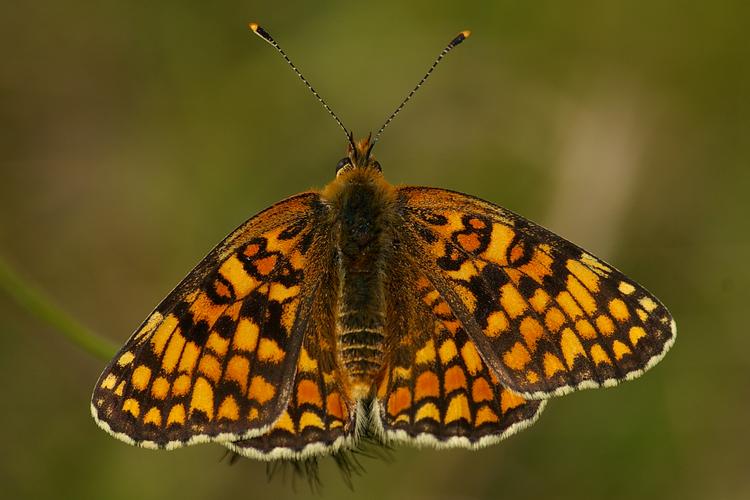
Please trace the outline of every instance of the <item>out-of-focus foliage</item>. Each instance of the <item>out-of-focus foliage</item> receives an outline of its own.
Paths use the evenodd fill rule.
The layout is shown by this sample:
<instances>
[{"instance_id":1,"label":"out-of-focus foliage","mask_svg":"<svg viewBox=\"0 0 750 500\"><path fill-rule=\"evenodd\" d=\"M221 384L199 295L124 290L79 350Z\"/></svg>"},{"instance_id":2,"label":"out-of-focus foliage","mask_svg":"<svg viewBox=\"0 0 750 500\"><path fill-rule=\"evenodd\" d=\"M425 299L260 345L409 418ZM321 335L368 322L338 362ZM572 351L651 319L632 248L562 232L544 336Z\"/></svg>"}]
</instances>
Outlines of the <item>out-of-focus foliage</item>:
<instances>
[{"instance_id":1,"label":"out-of-focus foliage","mask_svg":"<svg viewBox=\"0 0 750 500\"><path fill-rule=\"evenodd\" d=\"M393 463L363 460L369 471L348 492L332 463L323 461L324 498L737 498L750 498L747 422L750 418L750 336L748 330L750 139L748 4L739 1L707 2L346 2L41 2L5 2L0 11L0 254L85 324L119 344L151 309L214 244L243 220L280 198L329 181L346 144L341 133L273 50L246 30L247 21L262 21L357 136L376 128L424 72L432 57L462 28L474 35L454 52L383 136L376 153L390 182L434 185L471 193L527 215L611 262L662 298L677 319L679 341L661 364L643 378L614 389L584 392L552 401L538 424L500 444L478 452L396 449ZM104 365L0 297L1 485L6 498L306 498L302 484L296 497L283 481L266 482L264 464L244 460L231 467L220 462L223 448L210 444L169 453L130 448L99 431L88 415L90 389Z\"/></svg>"}]
</instances>

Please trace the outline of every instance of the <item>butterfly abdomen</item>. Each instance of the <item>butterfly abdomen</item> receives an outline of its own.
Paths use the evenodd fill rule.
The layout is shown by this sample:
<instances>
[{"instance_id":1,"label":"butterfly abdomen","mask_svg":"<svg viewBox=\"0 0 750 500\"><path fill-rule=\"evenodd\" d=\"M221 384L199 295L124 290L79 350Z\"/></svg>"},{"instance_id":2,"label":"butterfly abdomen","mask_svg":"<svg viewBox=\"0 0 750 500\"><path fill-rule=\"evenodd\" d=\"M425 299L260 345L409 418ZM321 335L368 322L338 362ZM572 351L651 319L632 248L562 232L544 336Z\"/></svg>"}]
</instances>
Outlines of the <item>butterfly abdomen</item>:
<instances>
[{"instance_id":1,"label":"butterfly abdomen","mask_svg":"<svg viewBox=\"0 0 750 500\"><path fill-rule=\"evenodd\" d=\"M335 217L335 233L339 271L339 297L337 309L337 341L342 363L355 387L359 386L362 392L368 391L382 366L384 356L385 338L383 327L385 322L385 292L383 278L383 270L391 243L391 226L387 222L391 216L392 188L382 180L380 173L367 169L356 169L336 182L335 188L324 191L324 198L328 193Z\"/></svg>"}]
</instances>

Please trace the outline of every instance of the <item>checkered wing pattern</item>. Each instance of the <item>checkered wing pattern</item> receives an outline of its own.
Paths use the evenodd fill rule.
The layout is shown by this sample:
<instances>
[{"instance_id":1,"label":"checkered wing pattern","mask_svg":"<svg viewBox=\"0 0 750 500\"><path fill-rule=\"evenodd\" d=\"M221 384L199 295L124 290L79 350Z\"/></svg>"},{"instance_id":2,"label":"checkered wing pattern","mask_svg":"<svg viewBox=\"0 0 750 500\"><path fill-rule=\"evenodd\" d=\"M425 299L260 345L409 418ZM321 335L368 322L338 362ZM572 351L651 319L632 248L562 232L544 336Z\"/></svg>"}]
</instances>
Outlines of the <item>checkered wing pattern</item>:
<instances>
[{"instance_id":1,"label":"checkered wing pattern","mask_svg":"<svg viewBox=\"0 0 750 500\"><path fill-rule=\"evenodd\" d=\"M387 271L388 295L386 327L389 344L383 377L379 384L373 420L387 439L420 445L425 444L438 447L476 448L496 442L534 422L543 409L545 401L528 401L507 389L483 360L476 343L471 338L446 301L417 264L412 254L404 246L391 262Z\"/></svg>"},{"instance_id":2,"label":"checkered wing pattern","mask_svg":"<svg viewBox=\"0 0 750 500\"><path fill-rule=\"evenodd\" d=\"M613 385L620 381L637 377L660 360L674 341L676 332L674 321L667 310L652 294L610 266L571 243L507 210L468 195L435 188L405 187L398 190L398 201L406 230L403 237L438 292L486 364L505 387L526 398L537 399L565 393L575 389Z\"/></svg>"},{"instance_id":3,"label":"checkered wing pattern","mask_svg":"<svg viewBox=\"0 0 750 500\"><path fill-rule=\"evenodd\" d=\"M92 399L92 412L98 424L113 435L129 443L149 447L172 448L203 441L229 441L264 434L285 411L294 391L305 395L308 386L300 376L295 379L295 369L309 359L299 355L322 272L320 255L331 250L323 214L324 209L316 193L303 193L279 203L252 218L232 233L203 260L150 315L103 372L95 388Z\"/></svg>"}]
</instances>

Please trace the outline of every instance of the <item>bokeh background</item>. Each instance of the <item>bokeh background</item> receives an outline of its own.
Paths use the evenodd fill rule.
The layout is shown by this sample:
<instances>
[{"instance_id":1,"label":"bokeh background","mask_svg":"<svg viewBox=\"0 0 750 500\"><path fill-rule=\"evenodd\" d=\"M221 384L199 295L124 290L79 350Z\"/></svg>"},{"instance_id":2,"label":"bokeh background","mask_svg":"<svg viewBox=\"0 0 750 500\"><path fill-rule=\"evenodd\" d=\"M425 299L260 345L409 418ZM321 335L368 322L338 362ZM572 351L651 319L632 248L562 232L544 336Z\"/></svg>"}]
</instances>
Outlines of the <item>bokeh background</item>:
<instances>
[{"instance_id":1,"label":"bokeh background","mask_svg":"<svg viewBox=\"0 0 750 500\"><path fill-rule=\"evenodd\" d=\"M498 445L477 452L395 449L393 463L364 459L367 472L349 492L331 461L322 462L323 498L466 499L485 498L750 499L750 353L747 286L750 250L750 70L750 9L745 2L592 1L488 2L422 1L408 2L52 2L3 2L0 18L0 257L88 327L120 345L158 302L215 243L246 218L283 197L328 182L345 147L342 133L269 46L246 31L246 21L261 20L357 136L377 128L456 32L469 28L475 34L449 57L383 137L376 151L390 182L433 185L471 193L524 214L608 260L661 297L676 316L680 339L662 363L642 379L613 389L582 392L552 401L538 424ZM0 295L0 496L7 498L307 498L309 490L276 480L267 483L263 464L248 460L228 467L217 444L164 453L131 448L100 432L89 416L89 393L104 364Z\"/></svg>"}]
</instances>

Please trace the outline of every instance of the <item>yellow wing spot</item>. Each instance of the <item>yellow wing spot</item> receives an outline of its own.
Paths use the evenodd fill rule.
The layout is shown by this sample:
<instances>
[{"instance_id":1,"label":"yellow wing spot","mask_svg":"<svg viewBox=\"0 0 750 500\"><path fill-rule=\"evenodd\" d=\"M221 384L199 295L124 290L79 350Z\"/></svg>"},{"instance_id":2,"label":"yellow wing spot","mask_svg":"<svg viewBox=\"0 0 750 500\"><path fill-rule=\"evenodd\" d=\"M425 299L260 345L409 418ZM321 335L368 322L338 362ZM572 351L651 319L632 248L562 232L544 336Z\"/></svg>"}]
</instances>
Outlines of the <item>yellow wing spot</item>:
<instances>
[{"instance_id":1,"label":"yellow wing spot","mask_svg":"<svg viewBox=\"0 0 750 500\"><path fill-rule=\"evenodd\" d=\"M456 365L445 371L444 376L444 389L446 394L447 394L456 389L466 389L467 387L466 377L462 368Z\"/></svg>"},{"instance_id":2,"label":"yellow wing spot","mask_svg":"<svg viewBox=\"0 0 750 500\"><path fill-rule=\"evenodd\" d=\"M144 424L151 424L160 427L162 423L162 415L159 409L155 407L151 407L146 413L143 420Z\"/></svg>"},{"instance_id":3,"label":"yellow wing spot","mask_svg":"<svg viewBox=\"0 0 750 500\"><path fill-rule=\"evenodd\" d=\"M412 399L411 393L407 387L400 387L393 392L389 398L388 403L388 414L394 417L411 406Z\"/></svg>"},{"instance_id":4,"label":"yellow wing spot","mask_svg":"<svg viewBox=\"0 0 750 500\"><path fill-rule=\"evenodd\" d=\"M531 359L531 357L528 351L520 342L516 342L511 349L508 350L503 356L504 364L515 370L522 370Z\"/></svg>"},{"instance_id":5,"label":"yellow wing spot","mask_svg":"<svg viewBox=\"0 0 750 500\"><path fill-rule=\"evenodd\" d=\"M305 411L302 415L300 419L300 424L299 426L301 430L307 427L315 427L321 429L325 429L325 425L318 415L309 411Z\"/></svg>"},{"instance_id":6,"label":"yellow wing spot","mask_svg":"<svg viewBox=\"0 0 750 500\"><path fill-rule=\"evenodd\" d=\"M218 333L212 332L207 340L206 347L214 351L217 355L221 356L225 355L228 349L229 343L229 339L222 338Z\"/></svg>"},{"instance_id":7,"label":"yellow wing spot","mask_svg":"<svg viewBox=\"0 0 750 500\"><path fill-rule=\"evenodd\" d=\"M254 351L258 342L259 329L258 325L248 319L243 318L238 322L233 341L233 348L250 352Z\"/></svg>"},{"instance_id":8,"label":"yellow wing spot","mask_svg":"<svg viewBox=\"0 0 750 500\"><path fill-rule=\"evenodd\" d=\"M197 377L193 389L190 405L190 410L191 414L194 410L199 410L206 414L209 420L213 420L214 410L214 394L213 389L208 380L202 377Z\"/></svg>"},{"instance_id":9,"label":"yellow wing spot","mask_svg":"<svg viewBox=\"0 0 750 500\"><path fill-rule=\"evenodd\" d=\"M286 410L281 416L274 424L273 428L284 430L295 435L296 431L295 426L293 421Z\"/></svg>"},{"instance_id":10,"label":"yellow wing spot","mask_svg":"<svg viewBox=\"0 0 750 500\"><path fill-rule=\"evenodd\" d=\"M632 354L632 352L628 346L619 340L615 340L613 343L612 348L616 358L619 362L626 354Z\"/></svg>"},{"instance_id":11,"label":"yellow wing spot","mask_svg":"<svg viewBox=\"0 0 750 500\"><path fill-rule=\"evenodd\" d=\"M131 363L135 357L133 353L129 351L127 351L120 356L117 362L118 366L125 366Z\"/></svg>"},{"instance_id":12,"label":"yellow wing spot","mask_svg":"<svg viewBox=\"0 0 750 500\"><path fill-rule=\"evenodd\" d=\"M178 371L183 373L192 374L196 366L201 349L195 342L189 341L185 343L180 359Z\"/></svg>"},{"instance_id":13,"label":"yellow wing spot","mask_svg":"<svg viewBox=\"0 0 750 500\"><path fill-rule=\"evenodd\" d=\"M487 320L488 326L483 332L489 337L496 337L500 334L508 329L508 319L506 315L503 311L495 311L490 314Z\"/></svg>"},{"instance_id":14,"label":"yellow wing spot","mask_svg":"<svg viewBox=\"0 0 750 500\"><path fill-rule=\"evenodd\" d=\"M181 404L176 404L171 408L167 418L167 426L174 424L180 425L184 425L186 420L186 415L184 406Z\"/></svg>"},{"instance_id":15,"label":"yellow wing spot","mask_svg":"<svg viewBox=\"0 0 750 500\"><path fill-rule=\"evenodd\" d=\"M117 380L116 376L110 373L104 379L99 386L103 389L108 389L110 390L114 388L117 382Z\"/></svg>"},{"instance_id":16,"label":"yellow wing spot","mask_svg":"<svg viewBox=\"0 0 750 500\"><path fill-rule=\"evenodd\" d=\"M248 390L248 396L261 404L265 403L274 397L276 391L273 385L269 383L266 379L259 375L253 377Z\"/></svg>"},{"instance_id":17,"label":"yellow wing spot","mask_svg":"<svg viewBox=\"0 0 750 500\"><path fill-rule=\"evenodd\" d=\"M644 297L639 300L639 302L644 309L648 312L652 312L657 307L657 303L654 301L649 297Z\"/></svg>"},{"instance_id":18,"label":"yellow wing spot","mask_svg":"<svg viewBox=\"0 0 750 500\"><path fill-rule=\"evenodd\" d=\"M590 291L596 293L599 289L599 276L590 269L577 260L568 260L566 264L567 269Z\"/></svg>"},{"instance_id":19,"label":"yellow wing spot","mask_svg":"<svg viewBox=\"0 0 750 500\"><path fill-rule=\"evenodd\" d=\"M163 319L163 315L158 312L154 312L147 320L143 326L138 332L135 337L136 341L140 339L144 336L150 334L155 328Z\"/></svg>"},{"instance_id":20,"label":"yellow wing spot","mask_svg":"<svg viewBox=\"0 0 750 500\"><path fill-rule=\"evenodd\" d=\"M310 380L304 379L299 382L297 388L297 405L308 404L312 404L322 409L323 403L319 389L317 384Z\"/></svg>"},{"instance_id":21,"label":"yellow wing spot","mask_svg":"<svg viewBox=\"0 0 750 500\"><path fill-rule=\"evenodd\" d=\"M221 377L222 368L220 363L217 358L207 353L204 353L199 362L198 371L204 375L216 385Z\"/></svg>"},{"instance_id":22,"label":"yellow wing spot","mask_svg":"<svg viewBox=\"0 0 750 500\"><path fill-rule=\"evenodd\" d=\"M615 329L615 325L609 317L603 314L597 317L595 321L596 321L596 325L599 330L603 335L608 336L614 333Z\"/></svg>"},{"instance_id":23,"label":"yellow wing spot","mask_svg":"<svg viewBox=\"0 0 750 500\"><path fill-rule=\"evenodd\" d=\"M631 284L623 281L622 280L618 286L618 290L622 293L626 295L630 295L631 294L635 291L635 287Z\"/></svg>"},{"instance_id":24,"label":"yellow wing spot","mask_svg":"<svg viewBox=\"0 0 750 500\"><path fill-rule=\"evenodd\" d=\"M279 363L285 358L285 353L273 339L263 338L260 341L257 354L257 358L261 361L275 363Z\"/></svg>"},{"instance_id":25,"label":"yellow wing spot","mask_svg":"<svg viewBox=\"0 0 750 500\"><path fill-rule=\"evenodd\" d=\"M454 284L453 287L454 291L460 298L469 312L473 313L476 309L476 295L470 290L466 287L462 285L458 284Z\"/></svg>"},{"instance_id":26,"label":"yellow wing spot","mask_svg":"<svg viewBox=\"0 0 750 500\"><path fill-rule=\"evenodd\" d=\"M218 410L217 417L219 419L225 419L233 421L239 421L239 408L237 403L235 399L232 395L227 395L221 403Z\"/></svg>"},{"instance_id":27,"label":"yellow wing spot","mask_svg":"<svg viewBox=\"0 0 750 500\"><path fill-rule=\"evenodd\" d=\"M435 373L430 371L426 371L419 375L415 383L414 396L414 400L418 401L427 397L439 397L440 393L439 380Z\"/></svg>"},{"instance_id":28,"label":"yellow wing spot","mask_svg":"<svg viewBox=\"0 0 750 500\"><path fill-rule=\"evenodd\" d=\"M567 282L567 289L575 299L580 306L589 314L591 314L596 311L597 307L596 301L591 294L581 283L575 276L569 274Z\"/></svg>"},{"instance_id":29,"label":"yellow wing spot","mask_svg":"<svg viewBox=\"0 0 750 500\"><path fill-rule=\"evenodd\" d=\"M476 403L490 400L494 399L494 395L493 391L484 377L480 377L475 379L472 385L472 400Z\"/></svg>"},{"instance_id":30,"label":"yellow wing spot","mask_svg":"<svg viewBox=\"0 0 750 500\"><path fill-rule=\"evenodd\" d=\"M455 357L457 356L457 350L454 340L448 339L442 343L439 349L439 354L442 364L446 364Z\"/></svg>"},{"instance_id":31,"label":"yellow wing spot","mask_svg":"<svg viewBox=\"0 0 750 500\"><path fill-rule=\"evenodd\" d=\"M563 291L558 294L556 299L558 303L568 316L573 320L575 320L583 316L583 312L569 291Z\"/></svg>"},{"instance_id":32,"label":"yellow wing spot","mask_svg":"<svg viewBox=\"0 0 750 500\"><path fill-rule=\"evenodd\" d=\"M151 393L154 398L158 400L164 400L168 394L170 385L167 379L161 376L156 378L152 384Z\"/></svg>"},{"instance_id":33,"label":"yellow wing spot","mask_svg":"<svg viewBox=\"0 0 750 500\"><path fill-rule=\"evenodd\" d=\"M596 339L597 335L596 331L593 326L589 321L584 319L581 319L576 322L576 329L581 337L587 339Z\"/></svg>"},{"instance_id":34,"label":"yellow wing spot","mask_svg":"<svg viewBox=\"0 0 750 500\"><path fill-rule=\"evenodd\" d=\"M560 346L567 365L572 368L576 357L580 355L585 355L585 352L580 342L573 332L570 328L564 328L561 335Z\"/></svg>"},{"instance_id":35,"label":"yellow wing spot","mask_svg":"<svg viewBox=\"0 0 750 500\"><path fill-rule=\"evenodd\" d=\"M506 389L503 389L501 396L501 409L504 414L509 410L517 407L525 403L527 401L520 396L517 395Z\"/></svg>"},{"instance_id":36,"label":"yellow wing spot","mask_svg":"<svg viewBox=\"0 0 750 500\"><path fill-rule=\"evenodd\" d=\"M131 382L133 387L137 390L142 391L147 387L150 380L151 374L151 369L144 365L139 365L133 372L131 378Z\"/></svg>"},{"instance_id":37,"label":"yellow wing spot","mask_svg":"<svg viewBox=\"0 0 750 500\"><path fill-rule=\"evenodd\" d=\"M584 252L581 258L581 262L590 268L597 274L601 276L607 276L611 272L611 268L606 265L591 255Z\"/></svg>"},{"instance_id":38,"label":"yellow wing spot","mask_svg":"<svg viewBox=\"0 0 750 500\"><path fill-rule=\"evenodd\" d=\"M131 398L129 398L124 401L121 411L130 413L133 417L138 418L140 411L140 406L138 400Z\"/></svg>"},{"instance_id":39,"label":"yellow wing spot","mask_svg":"<svg viewBox=\"0 0 750 500\"><path fill-rule=\"evenodd\" d=\"M478 427L486 423L495 423L499 421L499 418L489 407L485 406L478 410L476 416L474 424L475 427Z\"/></svg>"},{"instance_id":40,"label":"yellow wing spot","mask_svg":"<svg viewBox=\"0 0 750 500\"><path fill-rule=\"evenodd\" d=\"M529 262L519 267L519 271L528 276L541 285L544 277L551 275L552 258L538 248L534 250L534 254Z\"/></svg>"},{"instance_id":41,"label":"yellow wing spot","mask_svg":"<svg viewBox=\"0 0 750 500\"><path fill-rule=\"evenodd\" d=\"M119 396L123 396L124 391L125 381L121 381L118 385L114 392L115 395Z\"/></svg>"},{"instance_id":42,"label":"yellow wing spot","mask_svg":"<svg viewBox=\"0 0 750 500\"><path fill-rule=\"evenodd\" d=\"M261 283L245 271L243 264L234 254L220 266L220 273L226 280L230 282L235 292L235 295L238 300L246 296Z\"/></svg>"},{"instance_id":43,"label":"yellow wing spot","mask_svg":"<svg viewBox=\"0 0 750 500\"><path fill-rule=\"evenodd\" d=\"M556 333L565 322L566 320L564 315L561 310L555 307L550 307L545 316L545 324L548 330L554 333Z\"/></svg>"},{"instance_id":44,"label":"yellow wing spot","mask_svg":"<svg viewBox=\"0 0 750 500\"><path fill-rule=\"evenodd\" d=\"M639 318L642 322L645 322L648 318L648 314L642 309L638 308L637 307L636 312Z\"/></svg>"},{"instance_id":45,"label":"yellow wing spot","mask_svg":"<svg viewBox=\"0 0 750 500\"><path fill-rule=\"evenodd\" d=\"M193 315L193 321L196 322L202 320L218 317L224 309L223 305L216 304L206 293L200 293L190 307L190 311Z\"/></svg>"},{"instance_id":46,"label":"yellow wing spot","mask_svg":"<svg viewBox=\"0 0 750 500\"><path fill-rule=\"evenodd\" d=\"M424 347L418 350L416 354L415 359L416 364L430 364L434 362L436 358L436 353L434 344L434 340L429 340Z\"/></svg>"},{"instance_id":47,"label":"yellow wing spot","mask_svg":"<svg viewBox=\"0 0 750 500\"><path fill-rule=\"evenodd\" d=\"M252 408L248 413L248 421L252 422L253 421L258 419L259 417L259 412L257 408Z\"/></svg>"},{"instance_id":48,"label":"yellow wing spot","mask_svg":"<svg viewBox=\"0 0 750 500\"><path fill-rule=\"evenodd\" d=\"M632 326L629 331L629 338L632 345L636 346L640 339L646 336L646 332L642 327L638 326Z\"/></svg>"},{"instance_id":49,"label":"yellow wing spot","mask_svg":"<svg viewBox=\"0 0 750 500\"><path fill-rule=\"evenodd\" d=\"M549 296L542 288L538 288L533 295L529 300L529 302L537 313L542 313L545 311L546 307L550 300Z\"/></svg>"},{"instance_id":50,"label":"yellow wing spot","mask_svg":"<svg viewBox=\"0 0 750 500\"><path fill-rule=\"evenodd\" d=\"M529 350L533 353L536 349L537 341L542 337L544 330L541 324L537 320L530 316L525 316L520 324L519 329Z\"/></svg>"},{"instance_id":51,"label":"yellow wing spot","mask_svg":"<svg viewBox=\"0 0 750 500\"><path fill-rule=\"evenodd\" d=\"M617 298L610 301L608 306L609 310L613 317L620 321L624 321L628 319L630 315L627 306L621 299Z\"/></svg>"},{"instance_id":52,"label":"yellow wing spot","mask_svg":"<svg viewBox=\"0 0 750 500\"><path fill-rule=\"evenodd\" d=\"M464 419L469 422L471 421L471 416L468 401L464 394L458 394L452 398L446 411L444 419L444 423L447 424L456 421L460 419Z\"/></svg>"},{"instance_id":53,"label":"yellow wing spot","mask_svg":"<svg viewBox=\"0 0 750 500\"><path fill-rule=\"evenodd\" d=\"M154 351L157 356L161 355L170 336L177 326L178 324L178 318L172 314L169 314L159 326L156 330L151 338L151 342Z\"/></svg>"},{"instance_id":54,"label":"yellow wing spot","mask_svg":"<svg viewBox=\"0 0 750 500\"><path fill-rule=\"evenodd\" d=\"M472 341L467 341L461 349L461 355L465 366L469 373L469 374L474 375L483 368L483 363Z\"/></svg>"},{"instance_id":55,"label":"yellow wing spot","mask_svg":"<svg viewBox=\"0 0 750 500\"><path fill-rule=\"evenodd\" d=\"M165 372L170 373L174 370L183 351L186 340L184 336L179 331L175 331L167 346L166 351L162 359L162 368Z\"/></svg>"},{"instance_id":56,"label":"yellow wing spot","mask_svg":"<svg viewBox=\"0 0 750 500\"><path fill-rule=\"evenodd\" d=\"M224 376L226 380L236 382L240 388L241 392L245 393L247 387L249 372L249 360L243 356L239 355L235 355L230 358L227 364Z\"/></svg>"},{"instance_id":57,"label":"yellow wing spot","mask_svg":"<svg viewBox=\"0 0 750 500\"><path fill-rule=\"evenodd\" d=\"M469 281L473 277L477 275L477 270L472 261L467 259L460 267L458 270L445 272L447 276L454 280L465 281Z\"/></svg>"},{"instance_id":58,"label":"yellow wing spot","mask_svg":"<svg viewBox=\"0 0 750 500\"><path fill-rule=\"evenodd\" d=\"M418 410L415 416L415 421L418 421L426 419L430 419L439 422L440 420L440 414L438 409L435 404L431 403L426 403Z\"/></svg>"},{"instance_id":59,"label":"yellow wing spot","mask_svg":"<svg viewBox=\"0 0 750 500\"><path fill-rule=\"evenodd\" d=\"M271 283L269 294L269 300L273 300L278 302L282 302L287 299L297 296L300 292L300 286L295 286L287 287L279 283Z\"/></svg>"},{"instance_id":60,"label":"yellow wing spot","mask_svg":"<svg viewBox=\"0 0 750 500\"><path fill-rule=\"evenodd\" d=\"M172 388L172 394L178 397L186 395L190 389L191 381L189 375L180 375L174 382Z\"/></svg>"},{"instance_id":61,"label":"yellow wing spot","mask_svg":"<svg viewBox=\"0 0 750 500\"><path fill-rule=\"evenodd\" d=\"M317 372L318 364L316 360L311 358L310 357L307 350L303 346L301 349L298 365L299 372Z\"/></svg>"},{"instance_id":62,"label":"yellow wing spot","mask_svg":"<svg viewBox=\"0 0 750 500\"><path fill-rule=\"evenodd\" d=\"M508 283L501 287L501 291L500 302L505 311L511 318L515 318L524 313L527 309L526 302L513 285Z\"/></svg>"},{"instance_id":63,"label":"yellow wing spot","mask_svg":"<svg viewBox=\"0 0 750 500\"><path fill-rule=\"evenodd\" d=\"M507 265L506 257L508 247L512 241L515 235L515 231L511 228L503 224L493 223L490 241L487 249L483 254L484 258L489 261L502 265Z\"/></svg>"},{"instance_id":64,"label":"yellow wing spot","mask_svg":"<svg viewBox=\"0 0 750 500\"><path fill-rule=\"evenodd\" d=\"M405 413L400 415L395 418L394 423L398 423L400 422L407 423L407 425L410 421L409 415Z\"/></svg>"},{"instance_id":65,"label":"yellow wing spot","mask_svg":"<svg viewBox=\"0 0 750 500\"><path fill-rule=\"evenodd\" d=\"M411 368L407 368L398 366L393 368L392 373L393 380L399 379L404 380L411 380L412 376L411 372Z\"/></svg>"},{"instance_id":66,"label":"yellow wing spot","mask_svg":"<svg viewBox=\"0 0 750 500\"><path fill-rule=\"evenodd\" d=\"M604 350L600 344L594 344L591 348L590 352L592 360L593 360L595 365L602 363L611 365L612 363L609 357Z\"/></svg>"},{"instance_id":67,"label":"yellow wing spot","mask_svg":"<svg viewBox=\"0 0 750 500\"><path fill-rule=\"evenodd\" d=\"M423 301L426 305L430 306L436 301L440 298L439 292L436 290L432 289L423 297ZM429 285L429 280L428 282L425 278L425 282Z\"/></svg>"},{"instance_id":68,"label":"yellow wing spot","mask_svg":"<svg viewBox=\"0 0 750 500\"><path fill-rule=\"evenodd\" d=\"M556 356L550 353L545 353L543 363L543 367L546 378L550 378L554 376L557 372L566 371L560 359Z\"/></svg>"},{"instance_id":69,"label":"yellow wing spot","mask_svg":"<svg viewBox=\"0 0 750 500\"><path fill-rule=\"evenodd\" d=\"M528 370L526 374L526 378L528 382L534 384L539 381L539 377L538 373L532 370Z\"/></svg>"}]
</instances>

